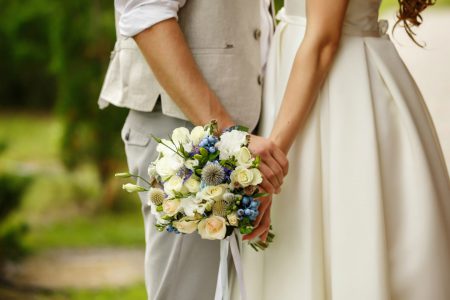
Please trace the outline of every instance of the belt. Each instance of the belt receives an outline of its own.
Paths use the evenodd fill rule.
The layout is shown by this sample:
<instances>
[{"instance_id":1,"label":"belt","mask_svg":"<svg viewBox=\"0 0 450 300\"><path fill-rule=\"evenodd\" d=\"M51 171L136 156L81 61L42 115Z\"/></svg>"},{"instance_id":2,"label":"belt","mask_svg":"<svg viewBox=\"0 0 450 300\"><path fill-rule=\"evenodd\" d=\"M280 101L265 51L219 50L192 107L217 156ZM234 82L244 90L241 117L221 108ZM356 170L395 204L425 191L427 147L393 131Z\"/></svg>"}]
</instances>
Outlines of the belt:
<instances>
[{"instance_id":1,"label":"belt","mask_svg":"<svg viewBox=\"0 0 450 300\"><path fill-rule=\"evenodd\" d=\"M342 29L342 34L351 36L368 37L382 37L387 34L388 26L388 21L383 19L379 20L377 26L379 30L369 31L362 30L354 26L344 25ZM305 17L299 16L289 15L285 13L285 8L282 8L277 15L277 20L289 24L306 27L307 21Z\"/></svg>"}]
</instances>

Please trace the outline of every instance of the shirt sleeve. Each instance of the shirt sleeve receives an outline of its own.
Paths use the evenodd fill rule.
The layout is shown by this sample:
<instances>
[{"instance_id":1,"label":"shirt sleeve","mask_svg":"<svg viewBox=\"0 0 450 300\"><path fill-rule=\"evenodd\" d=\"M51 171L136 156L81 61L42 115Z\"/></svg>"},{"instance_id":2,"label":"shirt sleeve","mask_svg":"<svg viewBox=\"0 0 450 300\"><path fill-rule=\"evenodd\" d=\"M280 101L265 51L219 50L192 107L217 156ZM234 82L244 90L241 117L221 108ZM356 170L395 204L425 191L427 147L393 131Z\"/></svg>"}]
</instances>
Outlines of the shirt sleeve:
<instances>
[{"instance_id":1,"label":"shirt sleeve","mask_svg":"<svg viewBox=\"0 0 450 300\"><path fill-rule=\"evenodd\" d=\"M186 0L115 0L115 7L116 11L119 15L119 18L117 26L119 27L119 33L124 36L131 37L160 22L172 18L177 18L178 9L185 4Z\"/></svg>"}]
</instances>

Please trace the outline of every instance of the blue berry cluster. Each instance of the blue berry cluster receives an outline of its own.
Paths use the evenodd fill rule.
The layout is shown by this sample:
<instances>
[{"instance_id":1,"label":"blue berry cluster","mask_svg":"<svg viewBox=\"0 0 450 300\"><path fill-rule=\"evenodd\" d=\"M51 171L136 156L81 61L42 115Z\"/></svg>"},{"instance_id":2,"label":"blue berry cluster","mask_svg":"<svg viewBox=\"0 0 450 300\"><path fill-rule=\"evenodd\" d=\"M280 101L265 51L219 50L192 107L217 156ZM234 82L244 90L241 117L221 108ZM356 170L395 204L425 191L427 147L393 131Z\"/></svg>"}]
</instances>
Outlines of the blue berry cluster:
<instances>
[{"instance_id":1,"label":"blue berry cluster","mask_svg":"<svg viewBox=\"0 0 450 300\"><path fill-rule=\"evenodd\" d=\"M237 213L240 219L244 217L249 217L250 221L255 221L257 217L259 214L258 208L260 204L260 201L253 198L249 196L244 196L241 201L240 205L241 209L238 209Z\"/></svg>"},{"instance_id":2,"label":"blue berry cluster","mask_svg":"<svg viewBox=\"0 0 450 300\"><path fill-rule=\"evenodd\" d=\"M218 141L218 138L212 135L209 135L202 140L200 141L199 146L204 148L208 150L208 152L213 153L215 153L217 150L215 146L215 145Z\"/></svg>"},{"instance_id":3,"label":"blue berry cluster","mask_svg":"<svg viewBox=\"0 0 450 300\"><path fill-rule=\"evenodd\" d=\"M172 233L172 232L177 234L180 233L176 228L171 225L168 225L166 228L167 231Z\"/></svg>"},{"instance_id":4,"label":"blue berry cluster","mask_svg":"<svg viewBox=\"0 0 450 300\"><path fill-rule=\"evenodd\" d=\"M225 173L225 177L224 181L227 182L231 181L230 180L230 178L232 171L232 170L225 167L223 167L223 169Z\"/></svg>"}]
</instances>

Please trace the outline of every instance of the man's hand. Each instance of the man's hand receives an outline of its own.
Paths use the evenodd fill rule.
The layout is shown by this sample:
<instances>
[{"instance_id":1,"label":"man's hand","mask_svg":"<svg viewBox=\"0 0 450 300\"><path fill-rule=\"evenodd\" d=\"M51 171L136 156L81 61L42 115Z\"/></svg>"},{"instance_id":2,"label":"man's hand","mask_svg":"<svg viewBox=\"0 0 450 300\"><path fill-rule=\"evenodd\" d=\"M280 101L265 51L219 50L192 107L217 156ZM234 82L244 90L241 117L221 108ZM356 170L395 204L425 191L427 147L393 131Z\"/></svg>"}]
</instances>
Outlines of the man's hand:
<instances>
[{"instance_id":1,"label":"man's hand","mask_svg":"<svg viewBox=\"0 0 450 300\"><path fill-rule=\"evenodd\" d=\"M264 243L267 238L269 232L271 221L270 216L270 212L272 201L272 195L265 197L257 198L261 203L259 209L259 214L254 224L254 228L253 232L243 237L243 240L251 240L259 236Z\"/></svg>"},{"instance_id":2,"label":"man's hand","mask_svg":"<svg viewBox=\"0 0 450 300\"><path fill-rule=\"evenodd\" d=\"M259 155L261 159L260 167L259 168L263 176L263 180L261 187L266 191L271 194L275 193L276 194L280 192L280 188L283 182L284 176L286 176L288 172L288 161L285 153L274 143L270 140L256 135L251 135L249 147L250 151L255 155Z\"/></svg>"}]
</instances>

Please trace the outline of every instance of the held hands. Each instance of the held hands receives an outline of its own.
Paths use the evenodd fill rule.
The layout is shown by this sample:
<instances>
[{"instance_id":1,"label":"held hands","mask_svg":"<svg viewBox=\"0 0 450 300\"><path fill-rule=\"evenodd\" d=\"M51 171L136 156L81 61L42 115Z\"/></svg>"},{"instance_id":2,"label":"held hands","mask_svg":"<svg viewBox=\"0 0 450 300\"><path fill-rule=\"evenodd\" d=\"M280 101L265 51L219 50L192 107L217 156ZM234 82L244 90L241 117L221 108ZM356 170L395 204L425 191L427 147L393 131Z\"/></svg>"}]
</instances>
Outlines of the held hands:
<instances>
[{"instance_id":1,"label":"held hands","mask_svg":"<svg viewBox=\"0 0 450 300\"><path fill-rule=\"evenodd\" d=\"M285 153L274 143L270 140L261 136L251 135L249 146L249 150L255 155L259 155L261 158L261 162L259 168L263 176L263 181L260 187L270 194L278 194L284 179L288 172L288 161Z\"/></svg>"},{"instance_id":2,"label":"held hands","mask_svg":"<svg viewBox=\"0 0 450 300\"><path fill-rule=\"evenodd\" d=\"M261 187L264 192L271 194L280 192L284 177L287 175L289 166L287 158L284 152L274 143L270 140L256 135L251 135L249 147L253 154L261 156L261 163L259 168L263 176L263 182L261 183ZM254 224L255 229L252 233L244 236L243 240L251 240L260 237L261 241L265 243L269 233L271 224L270 213L272 201L272 195L260 198L261 204L259 208L259 214Z\"/></svg>"}]
</instances>

